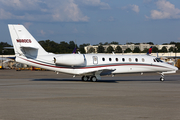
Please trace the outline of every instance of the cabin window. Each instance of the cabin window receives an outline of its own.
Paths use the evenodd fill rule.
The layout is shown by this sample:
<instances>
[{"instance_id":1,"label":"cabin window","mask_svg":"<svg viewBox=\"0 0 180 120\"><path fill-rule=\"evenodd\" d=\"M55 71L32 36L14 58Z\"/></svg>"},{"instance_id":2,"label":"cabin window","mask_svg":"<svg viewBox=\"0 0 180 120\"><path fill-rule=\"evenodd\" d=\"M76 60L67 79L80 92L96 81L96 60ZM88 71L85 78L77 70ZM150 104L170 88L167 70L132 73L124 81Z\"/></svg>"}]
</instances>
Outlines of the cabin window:
<instances>
[{"instance_id":1,"label":"cabin window","mask_svg":"<svg viewBox=\"0 0 180 120\"><path fill-rule=\"evenodd\" d=\"M105 58L102 58L102 61L105 61Z\"/></svg>"},{"instance_id":2,"label":"cabin window","mask_svg":"<svg viewBox=\"0 0 180 120\"><path fill-rule=\"evenodd\" d=\"M118 61L118 58L116 58L116 61Z\"/></svg>"},{"instance_id":3,"label":"cabin window","mask_svg":"<svg viewBox=\"0 0 180 120\"><path fill-rule=\"evenodd\" d=\"M135 61L138 62L138 60L139 59L135 58Z\"/></svg>"},{"instance_id":4,"label":"cabin window","mask_svg":"<svg viewBox=\"0 0 180 120\"><path fill-rule=\"evenodd\" d=\"M110 59L109 57L109 61L112 61L111 57Z\"/></svg>"},{"instance_id":5,"label":"cabin window","mask_svg":"<svg viewBox=\"0 0 180 120\"><path fill-rule=\"evenodd\" d=\"M129 62L133 61L131 60L133 59L129 58Z\"/></svg>"},{"instance_id":6,"label":"cabin window","mask_svg":"<svg viewBox=\"0 0 180 120\"><path fill-rule=\"evenodd\" d=\"M146 59L142 58L142 62L145 62L145 60Z\"/></svg>"},{"instance_id":7,"label":"cabin window","mask_svg":"<svg viewBox=\"0 0 180 120\"><path fill-rule=\"evenodd\" d=\"M125 60L125 58L122 58L123 63Z\"/></svg>"}]
</instances>

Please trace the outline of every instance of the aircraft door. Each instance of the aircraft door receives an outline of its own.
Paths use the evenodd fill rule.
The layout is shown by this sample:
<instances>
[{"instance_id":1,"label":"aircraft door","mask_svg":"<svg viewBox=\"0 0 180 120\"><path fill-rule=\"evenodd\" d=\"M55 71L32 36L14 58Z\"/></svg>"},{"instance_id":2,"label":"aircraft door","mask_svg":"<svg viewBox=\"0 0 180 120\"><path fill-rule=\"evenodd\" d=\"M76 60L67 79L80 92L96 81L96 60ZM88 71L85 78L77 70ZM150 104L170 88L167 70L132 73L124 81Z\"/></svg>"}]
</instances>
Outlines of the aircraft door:
<instances>
[{"instance_id":1,"label":"aircraft door","mask_svg":"<svg viewBox=\"0 0 180 120\"><path fill-rule=\"evenodd\" d=\"M97 56L93 56L93 64L98 64L98 57Z\"/></svg>"}]
</instances>

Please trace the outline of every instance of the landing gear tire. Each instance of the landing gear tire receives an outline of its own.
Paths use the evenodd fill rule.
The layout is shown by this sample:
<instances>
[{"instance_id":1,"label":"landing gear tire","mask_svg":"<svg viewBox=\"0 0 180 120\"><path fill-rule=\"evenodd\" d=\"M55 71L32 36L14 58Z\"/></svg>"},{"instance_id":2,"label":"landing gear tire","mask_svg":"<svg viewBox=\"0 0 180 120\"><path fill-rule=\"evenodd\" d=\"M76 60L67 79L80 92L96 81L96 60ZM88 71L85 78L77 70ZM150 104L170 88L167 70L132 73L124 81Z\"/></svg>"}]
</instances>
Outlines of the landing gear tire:
<instances>
[{"instance_id":1,"label":"landing gear tire","mask_svg":"<svg viewBox=\"0 0 180 120\"><path fill-rule=\"evenodd\" d=\"M97 80L98 79L94 76L92 76L91 79L92 82L96 82Z\"/></svg>"},{"instance_id":2,"label":"landing gear tire","mask_svg":"<svg viewBox=\"0 0 180 120\"><path fill-rule=\"evenodd\" d=\"M83 76L82 79L82 81L88 81L89 77L87 76Z\"/></svg>"},{"instance_id":3,"label":"landing gear tire","mask_svg":"<svg viewBox=\"0 0 180 120\"><path fill-rule=\"evenodd\" d=\"M163 82L164 80L164 74L162 72L161 75L160 81Z\"/></svg>"},{"instance_id":4,"label":"landing gear tire","mask_svg":"<svg viewBox=\"0 0 180 120\"><path fill-rule=\"evenodd\" d=\"M163 76L162 78L161 76L160 81L163 82L164 80Z\"/></svg>"}]
</instances>

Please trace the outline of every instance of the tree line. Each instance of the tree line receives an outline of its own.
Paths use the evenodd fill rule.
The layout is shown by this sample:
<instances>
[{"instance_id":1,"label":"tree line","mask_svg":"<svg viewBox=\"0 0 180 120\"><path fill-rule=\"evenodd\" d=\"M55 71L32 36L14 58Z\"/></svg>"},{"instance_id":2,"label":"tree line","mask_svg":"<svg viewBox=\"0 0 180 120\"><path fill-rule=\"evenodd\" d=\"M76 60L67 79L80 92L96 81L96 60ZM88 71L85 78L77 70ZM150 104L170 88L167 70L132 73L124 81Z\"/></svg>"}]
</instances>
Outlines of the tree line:
<instances>
[{"instance_id":1,"label":"tree line","mask_svg":"<svg viewBox=\"0 0 180 120\"><path fill-rule=\"evenodd\" d=\"M77 47L77 51L79 51L81 53L86 53L84 49L84 47L89 45L91 44L80 44L79 46L74 43L74 41L70 41L69 43L64 41L62 41L59 43L53 42L55 41L47 40L42 40L38 42L40 43L40 44L47 52L51 52L56 54L65 53L72 53L75 47L76 49ZM106 42L103 44L104 43L100 43L98 44L97 53L113 53L111 52L119 53L123 53L121 52L128 53L132 52L135 53L147 53L148 51L148 49L144 49L142 52L137 46L133 51L129 48L128 48L124 51L121 50L123 49L119 46L118 45L115 49L109 44L114 44L119 45L119 43L114 41L110 43ZM153 47L152 50L152 52L156 53L157 52L180 52L180 42L172 42L168 43L164 43L164 45L171 44L175 44L175 48L173 47L171 47L168 51L166 47L163 47L160 51L157 47ZM5 55L14 55L14 50L4 49L4 47L12 47L12 45L11 45L6 42L0 42L0 55L4 54ZM90 53L94 52L95 54L95 49L91 47L88 51L87 53ZM103 45L109 45L109 46L105 52L105 47L104 49ZM126 43L129 44L135 44L137 45L141 43ZM146 43L149 44L154 45L154 43L150 42Z\"/></svg>"},{"instance_id":2,"label":"tree line","mask_svg":"<svg viewBox=\"0 0 180 120\"><path fill-rule=\"evenodd\" d=\"M68 43L64 41L62 41L59 43L53 42L55 41L47 40L41 40L43 41L39 41L40 45L48 52L51 52L56 54L65 53L72 53L75 48L78 49L76 50L82 53L85 53L84 46L90 45L88 44L82 44L78 46L73 42L75 41L71 41Z\"/></svg>"},{"instance_id":3,"label":"tree line","mask_svg":"<svg viewBox=\"0 0 180 120\"><path fill-rule=\"evenodd\" d=\"M47 40L41 40L40 42L39 40L39 44L48 52L51 52L56 54L65 53L72 53L75 48L81 53L85 53L84 46L88 46L90 44L84 44L78 45L80 46L75 45L74 41L70 41L69 43L64 41L62 41L59 43L53 42L55 41ZM15 54L13 48L12 50L8 49L4 49L4 47L14 47L6 42L0 42L0 55L13 55Z\"/></svg>"},{"instance_id":4,"label":"tree line","mask_svg":"<svg viewBox=\"0 0 180 120\"><path fill-rule=\"evenodd\" d=\"M11 45L6 42L0 42L0 55L14 55L14 50L12 49L4 49L4 47L12 47L12 45Z\"/></svg>"}]
</instances>

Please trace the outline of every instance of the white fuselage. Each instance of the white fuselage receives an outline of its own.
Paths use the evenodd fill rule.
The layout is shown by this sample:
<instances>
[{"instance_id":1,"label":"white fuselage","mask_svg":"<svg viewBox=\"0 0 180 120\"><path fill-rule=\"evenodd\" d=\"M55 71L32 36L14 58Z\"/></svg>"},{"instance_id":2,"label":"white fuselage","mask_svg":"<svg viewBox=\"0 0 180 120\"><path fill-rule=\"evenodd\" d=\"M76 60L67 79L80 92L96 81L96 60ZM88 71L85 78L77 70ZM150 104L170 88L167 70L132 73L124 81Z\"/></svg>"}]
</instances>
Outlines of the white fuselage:
<instances>
[{"instance_id":1,"label":"white fuselage","mask_svg":"<svg viewBox=\"0 0 180 120\"><path fill-rule=\"evenodd\" d=\"M106 70L112 70L111 74L126 73L133 73L142 72L140 73L147 72L162 72L175 71L178 69L177 68L171 65L164 62L157 61L155 57L150 56L146 55L130 55L102 54L75 54L76 55L82 55L83 57L84 62L83 64L81 59L79 63L78 61L79 59L76 60L73 56L74 54L49 54L50 55L39 56L36 58L27 58L22 56L18 56L16 57L16 61L22 63L32 66L38 67L54 71L60 72L77 75L88 75L94 72L95 71ZM65 56L63 59L63 63L57 64L55 60L53 59L60 58L63 56ZM77 63L77 65L76 65L72 63ZM58 60L61 61L61 60L62 59Z\"/></svg>"}]
</instances>

